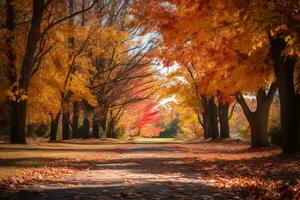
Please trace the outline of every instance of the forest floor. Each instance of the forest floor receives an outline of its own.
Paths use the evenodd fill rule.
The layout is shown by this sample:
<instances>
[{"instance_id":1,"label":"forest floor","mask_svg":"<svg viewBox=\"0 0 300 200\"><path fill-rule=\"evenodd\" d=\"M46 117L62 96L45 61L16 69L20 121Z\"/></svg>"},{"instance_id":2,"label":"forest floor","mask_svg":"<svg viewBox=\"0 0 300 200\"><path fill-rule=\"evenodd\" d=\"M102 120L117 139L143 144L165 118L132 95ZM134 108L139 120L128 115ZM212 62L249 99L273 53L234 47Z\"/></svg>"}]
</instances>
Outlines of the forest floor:
<instances>
[{"instance_id":1,"label":"forest floor","mask_svg":"<svg viewBox=\"0 0 300 200\"><path fill-rule=\"evenodd\" d=\"M64 143L32 145L0 145L0 199L43 199L47 200L58 199L68 200L87 199L201 199L300 199L300 155L281 155L279 148L273 147L258 149L251 149L247 143L236 141L219 142L203 142L190 144L178 143L120 144L99 144L95 143L87 144L68 144Z\"/></svg>"}]
</instances>

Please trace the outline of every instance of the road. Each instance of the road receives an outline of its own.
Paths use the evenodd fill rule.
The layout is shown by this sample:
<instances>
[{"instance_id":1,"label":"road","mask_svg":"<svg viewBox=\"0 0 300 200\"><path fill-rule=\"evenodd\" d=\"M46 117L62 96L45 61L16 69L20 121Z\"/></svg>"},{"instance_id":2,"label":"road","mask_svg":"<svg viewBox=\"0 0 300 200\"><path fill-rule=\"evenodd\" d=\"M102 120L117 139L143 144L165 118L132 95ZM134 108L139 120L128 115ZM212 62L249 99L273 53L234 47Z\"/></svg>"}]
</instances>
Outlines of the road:
<instances>
[{"instance_id":1,"label":"road","mask_svg":"<svg viewBox=\"0 0 300 200\"><path fill-rule=\"evenodd\" d=\"M99 199L103 200L110 199L191 199L239 199L239 197L229 191L220 190L205 179L202 178L201 172L197 171L197 163L195 159L195 155L190 153L179 147L185 144L131 144L119 149L114 146L105 149L106 152L111 151L113 156L108 159L90 162L81 162L79 166L73 166L77 169L75 174L70 176L51 179L42 181L19 191L1 192L0 198L4 199L41 200L51 200L55 199L68 200L87 199L94 200Z\"/></svg>"}]
</instances>

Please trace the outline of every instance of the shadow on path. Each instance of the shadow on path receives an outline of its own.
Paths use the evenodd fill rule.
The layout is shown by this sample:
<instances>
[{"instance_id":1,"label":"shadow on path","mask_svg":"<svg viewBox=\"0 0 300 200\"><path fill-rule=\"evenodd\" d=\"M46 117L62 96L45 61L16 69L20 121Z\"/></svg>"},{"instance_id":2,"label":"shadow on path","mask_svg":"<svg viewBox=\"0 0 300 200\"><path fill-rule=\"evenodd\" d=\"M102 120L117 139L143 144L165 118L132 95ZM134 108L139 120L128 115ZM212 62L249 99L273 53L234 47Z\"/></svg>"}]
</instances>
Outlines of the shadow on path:
<instances>
[{"instance_id":1,"label":"shadow on path","mask_svg":"<svg viewBox=\"0 0 300 200\"><path fill-rule=\"evenodd\" d=\"M214 175L212 170L215 168L220 169L232 166L232 174L226 174L227 178L234 178L237 171L245 165L249 166L255 169L258 163L265 163L276 159L281 163L281 155L277 156L234 160L226 160L216 159L199 161L199 157L195 158L195 154L189 154L184 150L174 146L159 144L146 144L142 145L133 145L122 150L113 148L101 149L84 149L98 153L105 152L114 152L113 157L106 160L97 160L77 161L71 160L68 162L57 163L58 166L76 169L77 173L73 176L47 180L44 180L39 183L17 192L0 191L0 199L15 199L46 200L59 199L63 200L90 199L179 199L243 199L244 193L252 188L238 188L240 187L218 189L217 186L208 182L209 178ZM2 162L15 166L24 160L12 159L2 159ZM300 177L300 172L289 171L288 173L283 172L282 176L287 178L291 176ZM250 178L255 175L252 171L247 174L243 171L239 172L244 177ZM265 178L272 178L274 172L268 172ZM38 157L33 159L43 159ZM281 172L278 170L279 177ZM51 148L46 151L52 151Z\"/></svg>"}]
</instances>

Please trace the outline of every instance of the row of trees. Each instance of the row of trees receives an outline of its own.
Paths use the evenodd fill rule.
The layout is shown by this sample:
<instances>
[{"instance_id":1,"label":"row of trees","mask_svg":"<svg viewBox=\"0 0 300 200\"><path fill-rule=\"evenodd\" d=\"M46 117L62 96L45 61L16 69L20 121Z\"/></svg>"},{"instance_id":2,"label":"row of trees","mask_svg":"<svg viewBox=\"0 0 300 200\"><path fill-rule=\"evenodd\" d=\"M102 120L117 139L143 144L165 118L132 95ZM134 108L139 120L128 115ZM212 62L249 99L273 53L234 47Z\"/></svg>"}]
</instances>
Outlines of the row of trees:
<instances>
[{"instance_id":1,"label":"row of trees","mask_svg":"<svg viewBox=\"0 0 300 200\"><path fill-rule=\"evenodd\" d=\"M160 47L157 51L156 56L163 60L165 65L178 64L180 68L187 69L195 84L195 95L202 107L200 123L203 125L205 138L209 132L212 138L218 138L218 109L221 129L221 135L227 135L228 125L228 110L230 99L234 96L236 100L242 107L251 128L252 146L257 147L265 146L269 144L267 136L268 119L270 106L278 86L279 90L281 117L281 129L283 136L283 152L291 153L300 149L300 143L299 110L300 106L299 91L299 68L297 62L299 55L299 3L292 0L282 1L266 1L256 0L234 1L230 0L226 1L202 1L164 0L158 1L145 0L136 2L135 7L136 24L145 26L145 32L157 32L161 37ZM244 95L256 95L257 103L256 110L252 111L244 100ZM218 108L215 101L218 97Z\"/></svg>"},{"instance_id":2,"label":"row of trees","mask_svg":"<svg viewBox=\"0 0 300 200\"><path fill-rule=\"evenodd\" d=\"M155 80L152 76L156 73L150 66L150 61L147 57L151 52L155 44L150 39L146 42L139 42L143 38L138 39L139 29L133 29L130 25L130 11L131 1L125 0L120 1L114 0L29 0L25 1L3 0L0 4L1 13L0 18L0 33L1 83L3 91L9 91L2 94L1 101L2 113L10 113L3 118L10 118L10 137L11 143L26 143L26 125L31 124L50 124L50 141L58 140L58 133L59 123L62 122L62 139L77 138L81 137L86 138L90 137L89 130L92 126L92 136L98 138L104 134L108 137L116 137L115 129L125 109L130 105L149 98L155 86ZM79 131L79 119L83 120L81 130Z\"/></svg>"}]
</instances>

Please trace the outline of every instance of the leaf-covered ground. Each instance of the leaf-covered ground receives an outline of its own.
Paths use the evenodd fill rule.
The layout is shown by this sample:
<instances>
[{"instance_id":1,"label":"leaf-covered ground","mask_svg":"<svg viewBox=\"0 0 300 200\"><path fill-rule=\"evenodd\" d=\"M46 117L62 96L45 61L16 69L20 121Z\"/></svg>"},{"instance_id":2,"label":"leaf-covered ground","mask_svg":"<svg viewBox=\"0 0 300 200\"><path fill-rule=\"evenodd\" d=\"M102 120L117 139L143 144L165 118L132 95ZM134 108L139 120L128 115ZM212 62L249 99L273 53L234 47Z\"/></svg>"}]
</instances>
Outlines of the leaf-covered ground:
<instances>
[{"instance_id":1,"label":"leaf-covered ground","mask_svg":"<svg viewBox=\"0 0 300 200\"><path fill-rule=\"evenodd\" d=\"M300 199L300 155L285 156L281 154L278 148L273 147L256 150L249 148L248 144L235 141L225 142L204 142L193 144L174 143L170 144L117 144L113 145L63 144L49 144L45 146L0 145L0 167L2 175L0 199L106 199Z\"/></svg>"}]
</instances>

